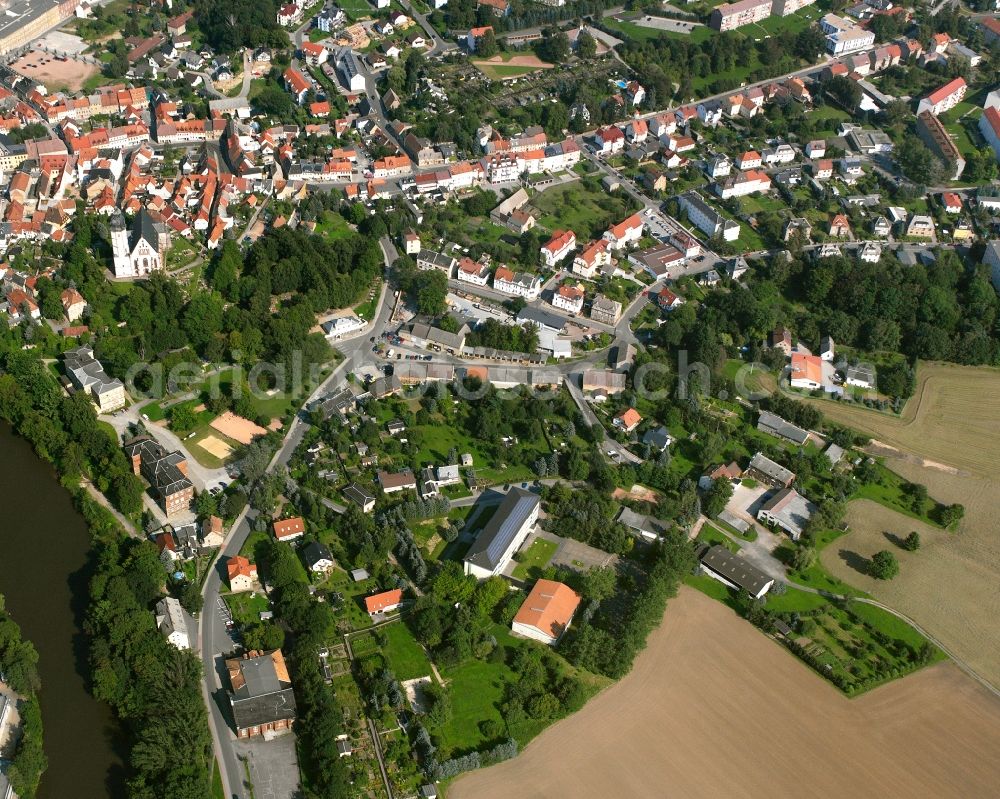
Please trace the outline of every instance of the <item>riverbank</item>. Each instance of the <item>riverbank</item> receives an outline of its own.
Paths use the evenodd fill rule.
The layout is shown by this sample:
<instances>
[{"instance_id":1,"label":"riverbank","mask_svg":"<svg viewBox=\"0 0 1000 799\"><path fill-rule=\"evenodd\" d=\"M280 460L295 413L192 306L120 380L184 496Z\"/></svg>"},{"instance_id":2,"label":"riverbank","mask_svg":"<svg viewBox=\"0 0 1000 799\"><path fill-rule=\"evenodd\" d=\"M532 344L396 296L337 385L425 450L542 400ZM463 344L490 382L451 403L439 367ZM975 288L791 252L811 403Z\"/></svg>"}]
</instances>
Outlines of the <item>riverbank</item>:
<instances>
[{"instance_id":1,"label":"riverbank","mask_svg":"<svg viewBox=\"0 0 1000 799\"><path fill-rule=\"evenodd\" d=\"M6 425L0 425L0 499L8 510L0 534L0 592L5 595L7 609L37 651L41 693L41 721L45 731L44 750L50 764L37 794L38 799L61 799L68 796L124 796L124 779L120 730L109 707L93 698L88 690L88 649L83 627L88 592L90 535L86 524L49 467L37 458L26 441L15 436Z\"/></svg>"},{"instance_id":2,"label":"riverbank","mask_svg":"<svg viewBox=\"0 0 1000 799\"><path fill-rule=\"evenodd\" d=\"M850 700L722 604L684 586L669 605L662 625L653 633L630 674L588 703L579 713L545 731L515 760L461 777L448 793L448 799L501 799L512 795L532 799L547 797L665 796L690 797L800 795L833 796L904 795L914 797L959 797L992 795L1000 778L1000 756L994 742L1000 738L1000 701L949 663L941 663Z\"/></svg>"}]
</instances>

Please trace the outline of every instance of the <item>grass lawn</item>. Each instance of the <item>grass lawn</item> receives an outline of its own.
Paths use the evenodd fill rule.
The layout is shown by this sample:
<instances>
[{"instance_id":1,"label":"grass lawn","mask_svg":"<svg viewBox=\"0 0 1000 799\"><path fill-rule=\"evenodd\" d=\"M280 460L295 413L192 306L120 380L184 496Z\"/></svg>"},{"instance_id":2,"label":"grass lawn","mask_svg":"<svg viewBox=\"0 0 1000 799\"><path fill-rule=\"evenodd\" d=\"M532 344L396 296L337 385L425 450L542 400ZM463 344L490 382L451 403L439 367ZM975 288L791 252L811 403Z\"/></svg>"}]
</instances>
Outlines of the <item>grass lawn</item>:
<instances>
[{"instance_id":1,"label":"grass lawn","mask_svg":"<svg viewBox=\"0 0 1000 799\"><path fill-rule=\"evenodd\" d=\"M728 538L722 531L709 522L705 522L702 526L697 537L699 541L712 545L721 545L735 553L739 553L739 546Z\"/></svg>"},{"instance_id":2,"label":"grass lawn","mask_svg":"<svg viewBox=\"0 0 1000 799\"><path fill-rule=\"evenodd\" d=\"M225 600L235 621L242 627L258 622L260 612L269 611L271 606L268 598L261 593L244 592L225 595Z\"/></svg>"},{"instance_id":3,"label":"grass lawn","mask_svg":"<svg viewBox=\"0 0 1000 799\"><path fill-rule=\"evenodd\" d=\"M213 765L212 784L211 788L212 792L212 799L226 799L226 793L222 783L221 774L219 769L218 762L214 760Z\"/></svg>"},{"instance_id":4,"label":"grass lawn","mask_svg":"<svg viewBox=\"0 0 1000 799\"><path fill-rule=\"evenodd\" d=\"M492 64L480 61L472 63L488 77L494 79L514 78L529 74L538 71L538 67L502 64Z\"/></svg>"},{"instance_id":5,"label":"grass lawn","mask_svg":"<svg viewBox=\"0 0 1000 799\"><path fill-rule=\"evenodd\" d=\"M576 181L571 183L554 186L533 197L531 203L541 214L539 222L550 230L570 228L579 236L598 237L609 227L625 219L635 210L636 206L629 196L623 192L610 196L599 187L593 187L590 181Z\"/></svg>"},{"instance_id":6,"label":"grass lawn","mask_svg":"<svg viewBox=\"0 0 1000 799\"><path fill-rule=\"evenodd\" d=\"M183 266L192 261L197 256L197 251L193 244L182 237L178 237L172 244L167 254L167 262L169 268L175 268Z\"/></svg>"},{"instance_id":7,"label":"grass lawn","mask_svg":"<svg viewBox=\"0 0 1000 799\"><path fill-rule=\"evenodd\" d=\"M480 748L488 742L479 727L482 722L488 720L504 722L499 706L503 700L506 682L516 680L516 675L504 662L494 663L470 658L459 666L443 671L443 677L447 680L452 706L451 719L433 731L440 739L439 750L443 750L442 759L454 751L467 751Z\"/></svg>"},{"instance_id":8,"label":"grass lawn","mask_svg":"<svg viewBox=\"0 0 1000 799\"><path fill-rule=\"evenodd\" d=\"M517 563L513 571L513 576L519 580L538 579L542 570L546 567L558 548L558 543L541 538L536 538L528 548L515 556Z\"/></svg>"},{"instance_id":9,"label":"grass lawn","mask_svg":"<svg viewBox=\"0 0 1000 799\"><path fill-rule=\"evenodd\" d=\"M381 281L377 281L372 288L372 297L354 308L354 312L363 320L370 320L374 316L381 287Z\"/></svg>"},{"instance_id":10,"label":"grass lawn","mask_svg":"<svg viewBox=\"0 0 1000 799\"><path fill-rule=\"evenodd\" d=\"M867 624L889 636L903 641L914 648L918 648L924 644L926 639L906 621L878 607L860 602L855 602L850 605L852 613ZM935 648L936 654L933 660L936 661L945 659L947 655Z\"/></svg>"},{"instance_id":11,"label":"grass lawn","mask_svg":"<svg viewBox=\"0 0 1000 799\"><path fill-rule=\"evenodd\" d=\"M240 550L239 554L247 558L254 563L263 562L265 549L269 542L271 537L268 533L255 531L250 533Z\"/></svg>"},{"instance_id":12,"label":"grass lawn","mask_svg":"<svg viewBox=\"0 0 1000 799\"><path fill-rule=\"evenodd\" d=\"M654 40L660 37L689 40L694 43L699 43L708 39L713 35L713 31L707 26L696 27L688 34L679 32L662 30L652 27L643 26L627 20L620 20L612 18L605 18L602 23L608 28L636 41Z\"/></svg>"},{"instance_id":13,"label":"grass lawn","mask_svg":"<svg viewBox=\"0 0 1000 799\"><path fill-rule=\"evenodd\" d=\"M757 28L761 30L768 36L780 33L798 33L807 28L812 21L822 16L822 10L817 7L807 7L785 17L772 16L746 29L749 35L756 37Z\"/></svg>"},{"instance_id":14,"label":"grass lawn","mask_svg":"<svg viewBox=\"0 0 1000 799\"><path fill-rule=\"evenodd\" d=\"M880 482L863 485L855 491L852 498L860 498L869 499L910 517L917 519L936 527L942 527L933 516L938 504L933 498L928 497L919 511L914 509L910 500L904 490L907 481L886 467L880 466Z\"/></svg>"},{"instance_id":15,"label":"grass lawn","mask_svg":"<svg viewBox=\"0 0 1000 799\"><path fill-rule=\"evenodd\" d=\"M343 0L343 2L338 2L338 6L343 9L347 17L353 21L363 18L372 16L373 8L366 0Z\"/></svg>"},{"instance_id":16,"label":"grass lawn","mask_svg":"<svg viewBox=\"0 0 1000 799\"><path fill-rule=\"evenodd\" d=\"M383 652L390 668L398 680L403 681L431 675L431 667L427 656L408 628L404 623L400 622L379 628L380 632L388 639Z\"/></svg>"},{"instance_id":17,"label":"grass lawn","mask_svg":"<svg viewBox=\"0 0 1000 799\"><path fill-rule=\"evenodd\" d=\"M353 235L353 231L345 219L338 213L326 211L322 215L315 228L315 233L322 235L332 240L336 240L349 237Z\"/></svg>"}]
</instances>

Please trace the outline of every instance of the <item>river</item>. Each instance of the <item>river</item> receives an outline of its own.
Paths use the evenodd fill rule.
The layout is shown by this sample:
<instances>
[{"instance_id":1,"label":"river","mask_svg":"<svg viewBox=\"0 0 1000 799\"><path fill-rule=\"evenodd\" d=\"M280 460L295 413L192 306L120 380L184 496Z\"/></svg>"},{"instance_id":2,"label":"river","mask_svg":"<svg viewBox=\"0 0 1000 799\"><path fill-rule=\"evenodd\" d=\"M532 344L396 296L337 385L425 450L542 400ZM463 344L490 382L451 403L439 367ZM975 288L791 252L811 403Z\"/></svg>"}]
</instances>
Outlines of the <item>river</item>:
<instances>
[{"instance_id":1,"label":"river","mask_svg":"<svg viewBox=\"0 0 1000 799\"><path fill-rule=\"evenodd\" d=\"M49 764L36 799L64 799L68 797L118 797L124 795L122 757L117 747L119 729L109 706L94 699L87 691L87 641L81 629L87 600L89 531L50 468L37 458L27 443L14 435L6 425L0 425L0 499L4 512L0 530L0 591L6 598L7 609L38 652L42 688L40 696L44 730L44 747Z\"/></svg>"}]
</instances>

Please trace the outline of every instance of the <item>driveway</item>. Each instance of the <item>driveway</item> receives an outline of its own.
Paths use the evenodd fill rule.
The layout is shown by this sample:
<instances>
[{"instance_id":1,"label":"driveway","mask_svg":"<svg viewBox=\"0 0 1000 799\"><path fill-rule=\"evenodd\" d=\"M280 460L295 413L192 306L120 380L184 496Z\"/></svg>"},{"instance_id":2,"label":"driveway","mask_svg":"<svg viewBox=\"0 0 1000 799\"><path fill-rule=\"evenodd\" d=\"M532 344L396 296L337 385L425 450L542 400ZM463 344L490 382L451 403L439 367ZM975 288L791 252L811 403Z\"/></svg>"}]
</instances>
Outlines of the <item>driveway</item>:
<instances>
[{"instance_id":1,"label":"driveway","mask_svg":"<svg viewBox=\"0 0 1000 799\"><path fill-rule=\"evenodd\" d=\"M288 733L269 741L259 738L237 740L234 746L241 761L248 767L254 799L292 799L300 795L298 783L298 769L294 735Z\"/></svg>"},{"instance_id":2,"label":"driveway","mask_svg":"<svg viewBox=\"0 0 1000 799\"><path fill-rule=\"evenodd\" d=\"M765 497L772 489L766 485L759 482L755 488L750 488L741 483L734 488L733 494L725 508L728 512L756 527L756 514L763 502Z\"/></svg>"}]
</instances>

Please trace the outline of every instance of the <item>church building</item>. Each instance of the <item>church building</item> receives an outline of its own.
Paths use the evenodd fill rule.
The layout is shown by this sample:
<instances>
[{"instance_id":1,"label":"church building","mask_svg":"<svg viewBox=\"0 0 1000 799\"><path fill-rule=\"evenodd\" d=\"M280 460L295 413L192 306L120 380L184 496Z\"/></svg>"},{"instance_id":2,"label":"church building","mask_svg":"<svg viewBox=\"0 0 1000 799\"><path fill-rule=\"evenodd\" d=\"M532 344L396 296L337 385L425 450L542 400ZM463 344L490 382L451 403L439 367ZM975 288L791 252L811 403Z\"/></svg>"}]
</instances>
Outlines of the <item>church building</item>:
<instances>
[{"instance_id":1,"label":"church building","mask_svg":"<svg viewBox=\"0 0 1000 799\"><path fill-rule=\"evenodd\" d=\"M125 217L118 211L111 217L110 224L114 274L119 278L132 278L143 277L164 268L167 248L169 244L169 236L165 225L155 221L151 215L143 209L135 217L131 233L127 230Z\"/></svg>"}]
</instances>

